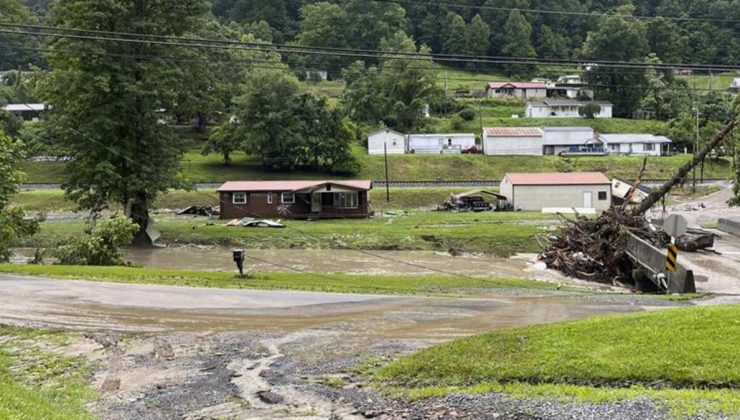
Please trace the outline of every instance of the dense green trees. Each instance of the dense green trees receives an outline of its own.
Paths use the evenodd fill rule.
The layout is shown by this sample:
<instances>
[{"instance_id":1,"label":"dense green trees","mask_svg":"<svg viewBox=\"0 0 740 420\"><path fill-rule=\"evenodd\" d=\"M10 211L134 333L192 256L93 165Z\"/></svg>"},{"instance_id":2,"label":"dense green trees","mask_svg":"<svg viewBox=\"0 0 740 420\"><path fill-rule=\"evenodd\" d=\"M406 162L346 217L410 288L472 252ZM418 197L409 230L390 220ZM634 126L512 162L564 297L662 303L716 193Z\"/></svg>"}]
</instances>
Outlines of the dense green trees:
<instances>
[{"instance_id":1,"label":"dense green trees","mask_svg":"<svg viewBox=\"0 0 740 420\"><path fill-rule=\"evenodd\" d=\"M26 69L31 65L40 65L43 61L41 55L36 49L38 45L37 39L19 34L5 33L0 33L0 70L13 69ZM29 9L22 0L0 0L0 21L7 22L37 23L37 18L34 12ZM12 31L18 31L14 28L3 27L2 29L9 29Z\"/></svg>"},{"instance_id":2,"label":"dense green trees","mask_svg":"<svg viewBox=\"0 0 740 420\"><path fill-rule=\"evenodd\" d=\"M39 219L28 219L22 209L11 205L11 199L18 190L18 185L25 179L23 174L18 167L21 160L24 156L24 148L22 143L6 136L0 128L0 177L0 262L7 262L11 255L11 247L14 241L35 234L39 229Z\"/></svg>"},{"instance_id":3,"label":"dense green trees","mask_svg":"<svg viewBox=\"0 0 740 420\"><path fill-rule=\"evenodd\" d=\"M163 45L133 42L90 41L64 37L53 37L47 44L52 71L41 90L50 109L46 116L74 160L66 166L67 178L63 186L68 196L84 208L99 210L111 202L119 202L139 227L135 242L142 244L149 242L145 230L148 224L150 206L157 195L180 185L178 178L181 151L171 128L162 122L158 111L175 109L178 90L192 82L186 65L179 61L141 59L147 56L173 56L178 50ZM55 26L77 28L105 28L120 32L179 36L192 32L207 9L207 3L201 0L181 0L176 3L114 0L92 0L86 1L58 0L52 9L51 21ZM97 59L90 59L90 53L96 54ZM53 54L56 50L65 54Z\"/></svg>"}]
</instances>

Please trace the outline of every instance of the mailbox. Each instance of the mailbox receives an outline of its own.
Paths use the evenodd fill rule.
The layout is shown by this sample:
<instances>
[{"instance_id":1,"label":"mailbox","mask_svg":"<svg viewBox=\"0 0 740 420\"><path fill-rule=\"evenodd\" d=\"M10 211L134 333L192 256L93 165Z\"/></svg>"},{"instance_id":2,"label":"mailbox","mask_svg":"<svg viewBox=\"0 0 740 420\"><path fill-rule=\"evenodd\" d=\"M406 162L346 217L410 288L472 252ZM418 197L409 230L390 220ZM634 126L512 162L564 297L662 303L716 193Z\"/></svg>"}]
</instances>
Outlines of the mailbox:
<instances>
[{"instance_id":1,"label":"mailbox","mask_svg":"<svg viewBox=\"0 0 740 420\"><path fill-rule=\"evenodd\" d=\"M236 262L243 262L245 259L245 251L240 249L238 249L233 251L233 261Z\"/></svg>"},{"instance_id":2,"label":"mailbox","mask_svg":"<svg viewBox=\"0 0 740 420\"><path fill-rule=\"evenodd\" d=\"M243 263L245 259L245 251L241 249L237 249L232 251L233 257L233 261L235 262L239 272L239 276L242 277L244 276L243 269Z\"/></svg>"}]
</instances>

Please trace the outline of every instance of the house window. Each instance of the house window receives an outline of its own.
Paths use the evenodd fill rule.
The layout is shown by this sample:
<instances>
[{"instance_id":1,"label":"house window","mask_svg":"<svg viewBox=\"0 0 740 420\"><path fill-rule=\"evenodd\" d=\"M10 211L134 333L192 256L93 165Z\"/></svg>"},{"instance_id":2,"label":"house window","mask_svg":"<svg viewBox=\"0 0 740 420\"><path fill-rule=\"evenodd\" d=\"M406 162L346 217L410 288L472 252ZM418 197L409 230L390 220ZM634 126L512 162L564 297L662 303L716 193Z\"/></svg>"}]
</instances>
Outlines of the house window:
<instances>
[{"instance_id":1,"label":"house window","mask_svg":"<svg viewBox=\"0 0 740 420\"><path fill-rule=\"evenodd\" d=\"M358 208L358 193L354 192L343 192L333 194L334 207L339 208Z\"/></svg>"},{"instance_id":2,"label":"house window","mask_svg":"<svg viewBox=\"0 0 740 420\"><path fill-rule=\"evenodd\" d=\"M267 202L268 204L272 204L272 192L268 192L267 195Z\"/></svg>"},{"instance_id":3,"label":"house window","mask_svg":"<svg viewBox=\"0 0 740 420\"><path fill-rule=\"evenodd\" d=\"M648 144L644 144L644 150L647 151L653 151L654 149L654 144L650 143L646 143Z\"/></svg>"},{"instance_id":4,"label":"house window","mask_svg":"<svg viewBox=\"0 0 740 420\"><path fill-rule=\"evenodd\" d=\"M283 192L281 195L281 203L284 204L291 204L295 203L295 197L294 193L288 192Z\"/></svg>"},{"instance_id":5,"label":"house window","mask_svg":"<svg viewBox=\"0 0 740 420\"><path fill-rule=\"evenodd\" d=\"M599 201L603 201L607 200L607 192L605 191L599 191L598 194L598 199Z\"/></svg>"},{"instance_id":6,"label":"house window","mask_svg":"<svg viewBox=\"0 0 740 420\"><path fill-rule=\"evenodd\" d=\"M247 194L243 192L236 192L238 193L233 193L232 198L232 203L235 204L247 204Z\"/></svg>"}]
</instances>

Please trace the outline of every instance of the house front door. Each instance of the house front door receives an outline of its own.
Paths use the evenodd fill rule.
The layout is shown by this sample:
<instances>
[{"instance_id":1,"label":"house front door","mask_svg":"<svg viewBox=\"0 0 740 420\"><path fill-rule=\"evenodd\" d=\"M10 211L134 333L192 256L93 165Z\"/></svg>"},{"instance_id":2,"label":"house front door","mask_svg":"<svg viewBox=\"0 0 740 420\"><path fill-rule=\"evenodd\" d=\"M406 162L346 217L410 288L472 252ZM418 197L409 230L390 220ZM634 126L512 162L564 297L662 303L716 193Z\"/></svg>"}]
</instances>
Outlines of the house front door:
<instances>
[{"instance_id":1,"label":"house front door","mask_svg":"<svg viewBox=\"0 0 740 420\"><path fill-rule=\"evenodd\" d=\"M593 207L592 198L592 192L583 192L583 208L591 208Z\"/></svg>"},{"instance_id":2,"label":"house front door","mask_svg":"<svg viewBox=\"0 0 740 420\"><path fill-rule=\"evenodd\" d=\"M313 193L311 196L311 212L316 213L320 212L321 208L321 194L317 193Z\"/></svg>"}]
</instances>

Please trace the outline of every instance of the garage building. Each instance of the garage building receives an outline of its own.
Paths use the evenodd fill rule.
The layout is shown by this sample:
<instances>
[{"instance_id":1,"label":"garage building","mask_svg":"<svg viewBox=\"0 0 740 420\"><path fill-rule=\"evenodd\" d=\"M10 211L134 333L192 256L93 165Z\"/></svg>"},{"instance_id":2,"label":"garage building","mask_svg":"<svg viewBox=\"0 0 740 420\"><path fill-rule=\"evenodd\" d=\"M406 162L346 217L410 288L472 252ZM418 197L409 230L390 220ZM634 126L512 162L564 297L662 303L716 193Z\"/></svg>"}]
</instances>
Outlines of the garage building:
<instances>
[{"instance_id":1,"label":"garage building","mask_svg":"<svg viewBox=\"0 0 740 420\"><path fill-rule=\"evenodd\" d=\"M500 185L500 193L506 197L509 204L516 210L533 211L541 211L546 208L585 209L593 209L600 211L608 209L611 203L611 182L603 173L597 172L571 173L507 173Z\"/></svg>"}]
</instances>

